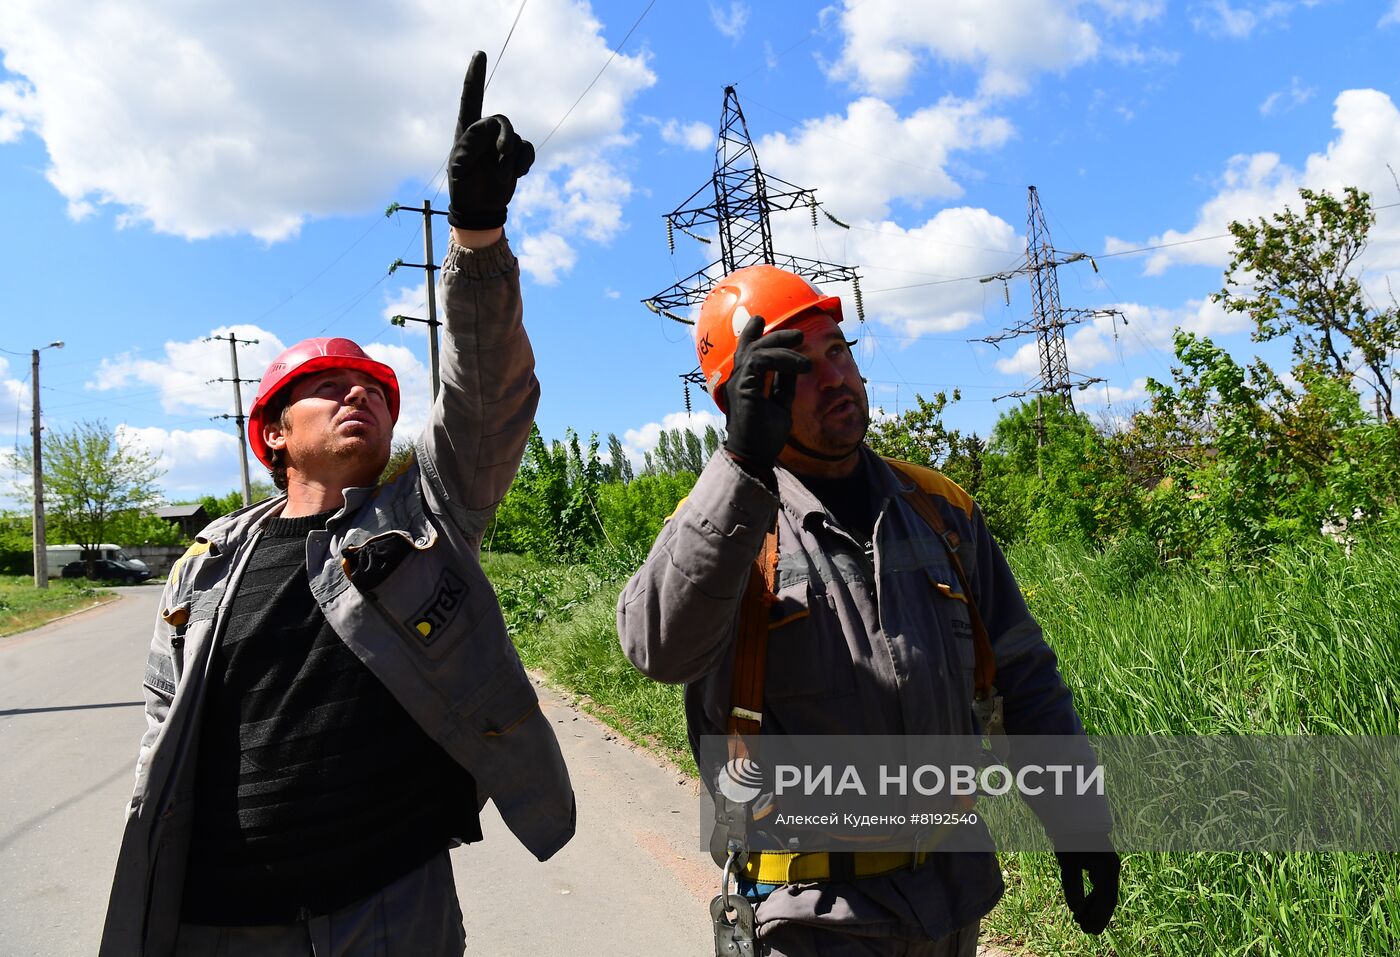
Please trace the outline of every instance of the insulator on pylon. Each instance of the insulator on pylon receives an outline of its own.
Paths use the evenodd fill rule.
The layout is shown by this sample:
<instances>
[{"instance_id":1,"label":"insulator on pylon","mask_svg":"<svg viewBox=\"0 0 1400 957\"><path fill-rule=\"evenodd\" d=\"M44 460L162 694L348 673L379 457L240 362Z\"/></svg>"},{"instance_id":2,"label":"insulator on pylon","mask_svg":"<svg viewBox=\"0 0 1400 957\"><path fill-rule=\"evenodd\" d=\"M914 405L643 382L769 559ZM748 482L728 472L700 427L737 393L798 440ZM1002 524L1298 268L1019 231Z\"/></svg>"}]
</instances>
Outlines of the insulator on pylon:
<instances>
[{"instance_id":1,"label":"insulator on pylon","mask_svg":"<svg viewBox=\"0 0 1400 957\"><path fill-rule=\"evenodd\" d=\"M855 302L857 314L859 321L864 322L865 318L863 303L863 296L858 276L852 277L853 294Z\"/></svg>"},{"instance_id":2,"label":"insulator on pylon","mask_svg":"<svg viewBox=\"0 0 1400 957\"><path fill-rule=\"evenodd\" d=\"M684 406L688 419L692 413L692 408L691 395L688 381L684 385Z\"/></svg>"},{"instance_id":3,"label":"insulator on pylon","mask_svg":"<svg viewBox=\"0 0 1400 957\"><path fill-rule=\"evenodd\" d=\"M1009 285L1004 279L1003 281L1004 297L1006 305L1010 307Z\"/></svg>"},{"instance_id":4,"label":"insulator on pylon","mask_svg":"<svg viewBox=\"0 0 1400 957\"><path fill-rule=\"evenodd\" d=\"M666 227L668 248L671 254L674 254L675 250L673 223L668 219L666 221Z\"/></svg>"},{"instance_id":5,"label":"insulator on pylon","mask_svg":"<svg viewBox=\"0 0 1400 957\"><path fill-rule=\"evenodd\" d=\"M823 215L834 224L844 229L849 230L851 227L846 223L837 218L828 211L824 209L822 209Z\"/></svg>"},{"instance_id":6,"label":"insulator on pylon","mask_svg":"<svg viewBox=\"0 0 1400 957\"><path fill-rule=\"evenodd\" d=\"M817 213L817 205L814 193L808 193L807 196L811 221L814 232L816 231L818 226Z\"/></svg>"}]
</instances>

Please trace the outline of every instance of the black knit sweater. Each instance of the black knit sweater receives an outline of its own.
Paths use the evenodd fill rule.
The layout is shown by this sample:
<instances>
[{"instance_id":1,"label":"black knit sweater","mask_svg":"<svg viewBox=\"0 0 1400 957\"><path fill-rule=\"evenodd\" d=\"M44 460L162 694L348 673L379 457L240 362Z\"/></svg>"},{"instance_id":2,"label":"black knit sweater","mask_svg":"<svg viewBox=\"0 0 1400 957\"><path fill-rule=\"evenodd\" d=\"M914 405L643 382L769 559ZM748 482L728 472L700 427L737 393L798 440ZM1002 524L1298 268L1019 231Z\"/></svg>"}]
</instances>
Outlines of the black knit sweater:
<instances>
[{"instance_id":1,"label":"black knit sweater","mask_svg":"<svg viewBox=\"0 0 1400 957\"><path fill-rule=\"evenodd\" d=\"M250 559L229 610L229 620L211 660L196 771L194 826L181 917L191 923L226 925L276 924L330 912L368 895L427 860L454 839L480 840L473 778L428 737L329 625L309 589L305 553L306 534L325 525L330 513L269 521Z\"/></svg>"}]
</instances>

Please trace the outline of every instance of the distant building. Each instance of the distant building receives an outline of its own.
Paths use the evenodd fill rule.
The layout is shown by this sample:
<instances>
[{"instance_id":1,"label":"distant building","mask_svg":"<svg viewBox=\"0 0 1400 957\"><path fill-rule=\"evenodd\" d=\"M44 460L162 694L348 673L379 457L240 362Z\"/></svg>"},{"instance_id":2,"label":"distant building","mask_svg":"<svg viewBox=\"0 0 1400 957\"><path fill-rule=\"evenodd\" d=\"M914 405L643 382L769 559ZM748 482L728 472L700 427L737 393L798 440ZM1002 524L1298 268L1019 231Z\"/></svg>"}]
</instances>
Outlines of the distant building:
<instances>
[{"instance_id":1,"label":"distant building","mask_svg":"<svg viewBox=\"0 0 1400 957\"><path fill-rule=\"evenodd\" d=\"M209 517L203 505L196 503L158 507L155 511L155 515L177 526L185 538L192 538L209 523Z\"/></svg>"}]
</instances>

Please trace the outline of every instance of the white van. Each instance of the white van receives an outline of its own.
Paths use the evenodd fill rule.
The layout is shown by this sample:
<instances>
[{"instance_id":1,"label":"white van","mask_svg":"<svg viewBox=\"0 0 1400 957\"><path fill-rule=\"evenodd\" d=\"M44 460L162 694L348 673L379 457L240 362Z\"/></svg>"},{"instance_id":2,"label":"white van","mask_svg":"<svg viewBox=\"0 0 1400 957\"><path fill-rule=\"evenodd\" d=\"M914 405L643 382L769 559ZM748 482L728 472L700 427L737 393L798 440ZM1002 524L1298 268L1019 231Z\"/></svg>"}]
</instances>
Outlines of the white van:
<instances>
[{"instance_id":1,"label":"white van","mask_svg":"<svg viewBox=\"0 0 1400 957\"><path fill-rule=\"evenodd\" d=\"M59 578L64 565L84 558L84 548L78 544L46 545L48 578ZM94 557L128 562L149 573L149 567L141 560L129 557L119 546L111 543L102 543L96 547Z\"/></svg>"}]
</instances>

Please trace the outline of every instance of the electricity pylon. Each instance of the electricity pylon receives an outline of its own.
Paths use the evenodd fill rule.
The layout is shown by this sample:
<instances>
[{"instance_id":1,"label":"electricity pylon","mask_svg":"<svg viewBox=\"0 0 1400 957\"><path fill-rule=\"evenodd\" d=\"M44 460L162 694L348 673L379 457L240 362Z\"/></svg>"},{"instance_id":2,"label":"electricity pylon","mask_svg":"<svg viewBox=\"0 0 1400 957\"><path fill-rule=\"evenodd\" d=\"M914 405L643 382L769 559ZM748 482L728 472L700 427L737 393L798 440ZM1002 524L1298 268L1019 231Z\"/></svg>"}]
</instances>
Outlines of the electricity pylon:
<instances>
[{"instance_id":1,"label":"electricity pylon","mask_svg":"<svg viewBox=\"0 0 1400 957\"><path fill-rule=\"evenodd\" d=\"M1057 267L1087 260L1097 274L1097 263L1085 252L1062 252L1053 246L1036 187L1031 185L1028 189L1028 224L1026 263L1015 270L982 278L983 283L999 279L1004 282L1017 275L1026 275L1030 281L1033 311L1029 317L1005 332L980 340L997 346L1003 341L1032 333L1036 334L1039 363L1039 377L1026 388L1000 396L996 400L1036 395L1039 414L1039 444L1044 445L1044 414L1042 402L1046 395L1060 402L1067 411L1074 411L1072 392L1106 380L1075 373L1069 368L1065 340L1065 328L1103 315L1123 318L1119 310L1103 309L1065 308L1061 305L1057 272Z\"/></svg>"},{"instance_id":2,"label":"electricity pylon","mask_svg":"<svg viewBox=\"0 0 1400 957\"><path fill-rule=\"evenodd\" d=\"M668 247L675 252L675 229L708 246L711 239L695 231L713 225L719 237L720 258L654 296L641 301L654 313L690 326L694 322L679 312L702 302L716 281L740 267L762 264L774 265L796 273L813 282L851 281L858 318L864 318L858 274L853 267L775 252L769 220L771 213L807 206L815 229L819 207L814 190L803 188L762 172L735 89L727 85L712 179L665 217ZM686 384L686 405L689 412L689 384L705 385L698 368L681 376ZM834 225L849 228L822 208L822 212Z\"/></svg>"}]
</instances>

